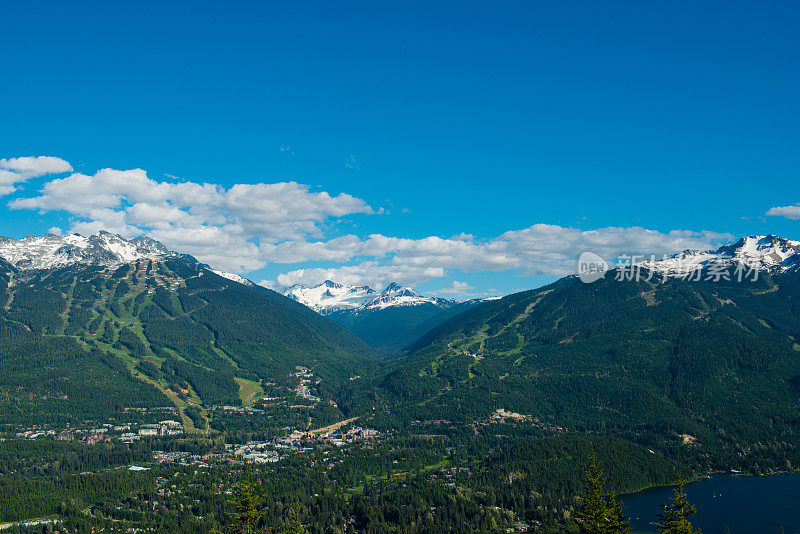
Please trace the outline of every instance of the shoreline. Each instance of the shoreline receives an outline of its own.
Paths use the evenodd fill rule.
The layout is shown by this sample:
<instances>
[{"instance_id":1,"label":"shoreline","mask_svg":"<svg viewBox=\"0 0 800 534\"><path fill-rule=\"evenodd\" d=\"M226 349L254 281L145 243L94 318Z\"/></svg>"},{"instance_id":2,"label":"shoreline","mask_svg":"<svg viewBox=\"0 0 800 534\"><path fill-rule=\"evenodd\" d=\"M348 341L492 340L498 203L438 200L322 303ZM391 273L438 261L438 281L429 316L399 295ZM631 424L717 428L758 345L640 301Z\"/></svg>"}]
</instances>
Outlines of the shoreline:
<instances>
[{"instance_id":1,"label":"shoreline","mask_svg":"<svg viewBox=\"0 0 800 534\"><path fill-rule=\"evenodd\" d=\"M800 468L796 468L798 469L777 471L763 474L755 474L747 472L719 471L711 471L703 475L699 475L685 481L685 486L687 487L704 479L710 479L714 476L724 475L742 477L767 477L775 475L800 473ZM655 484L630 492L622 492L617 495L620 497L627 497L639 494L650 490L663 489L675 487L676 483L663 485Z\"/></svg>"}]
</instances>

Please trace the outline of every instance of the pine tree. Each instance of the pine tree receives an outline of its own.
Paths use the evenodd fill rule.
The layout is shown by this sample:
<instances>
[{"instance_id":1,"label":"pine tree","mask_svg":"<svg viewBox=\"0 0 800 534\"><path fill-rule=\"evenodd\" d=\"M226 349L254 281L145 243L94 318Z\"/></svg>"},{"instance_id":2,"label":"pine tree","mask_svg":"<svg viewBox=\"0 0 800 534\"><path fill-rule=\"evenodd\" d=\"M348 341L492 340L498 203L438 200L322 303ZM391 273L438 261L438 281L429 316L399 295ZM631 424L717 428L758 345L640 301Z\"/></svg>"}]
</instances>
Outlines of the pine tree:
<instances>
[{"instance_id":1,"label":"pine tree","mask_svg":"<svg viewBox=\"0 0 800 534\"><path fill-rule=\"evenodd\" d=\"M696 513L696 508L690 503L684 490L684 483L683 478L679 476L672 500L670 503L662 505L664 513L658 515L660 522L650 523L656 527L658 532L664 534L701 534L699 529L695 530L687 518Z\"/></svg>"},{"instance_id":2,"label":"pine tree","mask_svg":"<svg viewBox=\"0 0 800 534\"><path fill-rule=\"evenodd\" d=\"M281 534L304 534L306 531L300 521L299 515L300 514L293 510L291 513L291 518L289 527Z\"/></svg>"},{"instance_id":3,"label":"pine tree","mask_svg":"<svg viewBox=\"0 0 800 534\"><path fill-rule=\"evenodd\" d=\"M576 520L582 534L627 534L630 530L630 526L623 514L622 506L617 500L613 492L606 491L605 486L607 479L603 473L594 454L593 453L585 480L585 494L580 511L576 515Z\"/></svg>"},{"instance_id":4,"label":"pine tree","mask_svg":"<svg viewBox=\"0 0 800 534\"><path fill-rule=\"evenodd\" d=\"M226 534L272 534L273 530L268 527L258 527L267 511L264 497L257 494L250 470L247 466L244 480L236 484L234 488L235 498L230 501L235 505L235 512L228 514L232 520L232 524L225 528ZM305 527L301 524L299 513L292 509L289 527L279 534L305 534ZM218 531L212 529L212 534L223 534Z\"/></svg>"},{"instance_id":5,"label":"pine tree","mask_svg":"<svg viewBox=\"0 0 800 534\"><path fill-rule=\"evenodd\" d=\"M608 521L607 528L604 532L616 534L628 534L631 528L629 522L624 516L622 504L617 500L615 492L608 492L606 498L608 509Z\"/></svg>"},{"instance_id":6,"label":"pine tree","mask_svg":"<svg viewBox=\"0 0 800 534\"><path fill-rule=\"evenodd\" d=\"M270 534L270 529L258 527L260 520L264 514L263 500L256 494L255 489L250 477L248 476L245 480L236 484L235 489L236 498L234 502L236 510L230 515L234 523L225 529L228 534Z\"/></svg>"}]
</instances>

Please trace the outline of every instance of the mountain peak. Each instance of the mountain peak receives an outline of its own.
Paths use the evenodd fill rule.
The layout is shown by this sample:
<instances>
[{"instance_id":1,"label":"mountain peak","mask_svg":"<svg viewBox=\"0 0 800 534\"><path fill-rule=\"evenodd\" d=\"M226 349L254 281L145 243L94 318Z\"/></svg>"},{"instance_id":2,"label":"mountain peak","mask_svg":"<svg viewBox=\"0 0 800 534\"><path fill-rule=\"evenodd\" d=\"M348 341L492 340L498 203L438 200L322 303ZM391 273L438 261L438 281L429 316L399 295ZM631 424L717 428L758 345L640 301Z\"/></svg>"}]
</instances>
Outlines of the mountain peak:
<instances>
[{"instance_id":1,"label":"mountain peak","mask_svg":"<svg viewBox=\"0 0 800 534\"><path fill-rule=\"evenodd\" d=\"M129 240L101 229L97 234L86 237L79 234L73 234L62 236L48 233L43 236L27 236L20 239L0 237L0 256L20 270L48 269L78 264L110 266L142 259L152 259L175 255L159 242L147 237L139 237Z\"/></svg>"},{"instance_id":2,"label":"mountain peak","mask_svg":"<svg viewBox=\"0 0 800 534\"><path fill-rule=\"evenodd\" d=\"M406 287L400 285L395 282L391 282L381 293L382 296L392 295L393 296L399 296L420 297L419 293L414 290L410 288Z\"/></svg>"},{"instance_id":3,"label":"mountain peak","mask_svg":"<svg viewBox=\"0 0 800 534\"><path fill-rule=\"evenodd\" d=\"M688 250L660 260L647 260L640 263L641 266L671 276L684 276L699 269L711 264L743 264L754 269L772 272L780 272L796 269L800 263L800 242L792 240L771 234L745 236L732 244L723 246L716 250L702 251Z\"/></svg>"},{"instance_id":4,"label":"mountain peak","mask_svg":"<svg viewBox=\"0 0 800 534\"><path fill-rule=\"evenodd\" d=\"M373 299L377 292L369 286L350 286L336 283L330 280L326 280L316 286L310 287L300 284L296 284L286 289L282 294L301 303L321 314L326 315L342 310L359 308L364 302Z\"/></svg>"},{"instance_id":5,"label":"mountain peak","mask_svg":"<svg viewBox=\"0 0 800 534\"><path fill-rule=\"evenodd\" d=\"M410 306L424 304L433 304L438 306L455 302L450 300L421 296L417 291L393 282L378 294L375 290L368 286L351 286L326 280L316 286L308 287L300 284L296 284L286 289L283 294L303 304L324 315L345 310L359 310L380 309L395 306Z\"/></svg>"},{"instance_id":6,"label":"mountain peak","mask_svg":"<svg viewBox=\"0 0 800 534\"><path fill-rule=\"evenodd\" d=\"M455 302L453 300L422 296L416 290L392 282L382 291L380 295L362 306L363 309L379 309L397 306L415 306L423 304L432 304L438 306L445 304L451 304Z\"/></svg>"}]
</instances>

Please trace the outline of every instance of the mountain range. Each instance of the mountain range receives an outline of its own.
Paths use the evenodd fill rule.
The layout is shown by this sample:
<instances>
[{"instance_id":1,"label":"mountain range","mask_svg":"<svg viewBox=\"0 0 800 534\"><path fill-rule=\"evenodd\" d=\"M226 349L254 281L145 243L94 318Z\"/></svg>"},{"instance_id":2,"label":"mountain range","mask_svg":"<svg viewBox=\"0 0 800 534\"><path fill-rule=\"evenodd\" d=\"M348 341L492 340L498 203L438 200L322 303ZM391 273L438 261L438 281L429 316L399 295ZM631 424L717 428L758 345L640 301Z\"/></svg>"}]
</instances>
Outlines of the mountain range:
<instances>
[{"instance_id":1,"label":"mountain range","mask_svg":"<svg viewBox=\"0 0 800 534\"><path fill-rule=\"evenodd\" d=\"M703 251L689 250L661 259L648 259L638 263L641 267L670 276L686 276L699 270L706 270L713 266L726 267L739 265L750 270L774 273L797 270L800 265L800 241L795 241L769 234L771 235L754 235L740 238L736 243L723 246L714 251Z\"/></svg>"},{"instance_id":2,"label":"mountain range","mask_svg":"<svg viewBox=\"0 0 800 534\"><path fill-rule=\"evenodd\" d=\"M401 286L393 282L380 292L368 286L356 286L340 284L327 280L320 284L310 287L298 284L291 286L283 291L284 295L305 305L323 315L329 315L337 312L346 311L381 309L393 306L416 306L428 304L444 308L452 306L457 300L423 296L411 288Z\"/></svg>"},{"instance_id":3,"label":"mountain range","mask_svg":"<svg viewBox=\"0 0 800 534\"><path fill-rule=\"evenodd\" d=\"M142 259L160 259L180 256L170 251L162 243L146 237L139 237L129 240L105 231L101 231L96 235L86 237L76 234L61 236L49 233L43 236L29 236L19 239L0 237L0 256L18 270L31 270L52 269L72 265L94 265L111 266Z\"/></svg>"},{"instance_id":4,"label":"mountain range","mask_svg":"<svg viewBox=\"0 0 800 534\"><path fill-rule=\"evenodd\" d=\"M477 420L501 409L527 415L556 428L615 434L635 442L681 446L676 436L689 435L717 454L740 459L760 443L800 449L797 415L800 397L800 243L775 236L750 236L715 251L686 251L669 258L640 262L644 277L617 276L619 268L591 284L571 275L544 287L488 301L457 302L420 296L415 291L392 284L381 293L327 282L315 288L293 288L319 306L336 303L325 317L300 302L226 273L219 274L189 256L171 252L157 242L102 233L95 236L50 236L0 240L0 426L4 428L35 420L65 422L112 416L128 408L176 405L187 428L204 429L214 423L213 406L247 403L242 391L291 391L297 372L314 374L313 394L301 391L329 421L366 414L374 427L399 428L426 420ZM737 279L735 272L743 265L758 275ZM408 349L388 360L373 348L386 352Z\"/></svg>"},{"instance_id":5,"label":"mountain range","mask_svg":"<svg viewBox=\"0 0 800 534\"><path fill-rule=\"evenodd\" d=\"M383 352L396 353L404 349L441 322L477 304L479 300L462 302L452 299L424 296L412 289L393 282L379 293L368 286L350 286L327 280L313 287L295 285L286 289L283 294L348 327L371 346Z\"/></svg>"}]
</instances>

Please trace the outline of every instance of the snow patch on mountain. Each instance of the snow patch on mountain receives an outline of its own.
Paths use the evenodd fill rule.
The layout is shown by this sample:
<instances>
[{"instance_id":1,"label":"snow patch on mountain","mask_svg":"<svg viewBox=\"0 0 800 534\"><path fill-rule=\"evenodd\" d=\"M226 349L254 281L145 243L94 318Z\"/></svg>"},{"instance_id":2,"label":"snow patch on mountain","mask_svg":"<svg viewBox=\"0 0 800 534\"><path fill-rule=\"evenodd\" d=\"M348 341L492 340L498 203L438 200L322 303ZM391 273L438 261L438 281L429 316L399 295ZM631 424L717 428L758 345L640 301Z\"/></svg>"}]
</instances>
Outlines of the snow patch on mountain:
<instances>
[{"instance_id":1,"label":"snow patch on mountain","mask_svg":"<svg viewBox=\"0 0 800 534\"><path fill-rule=\"evenodd\" d=\"M19 239L0 237L0 256L20 270L49 269L75 264L98 265L108 266L135 261L141 259L156 259L174 255L162 244L150 238L140 237L130 240L101 230L98 234L86 237L78 234L63 236L48 234L41 236L29 236Z\"/></svg>"},{"instance_id":2,"label":"snow patch on mountain","mask_svg":"<svg viewBox=\"0 0 800 534\"><path fill-rule=\"evenodd\" d=\"M369 286L352 286L340 284L327 280L317 286L309 287L300 284L296 284L286 289L282 294L301 303L323 315L327 315L338 311L358 308L368 301L374 298L378 293Z\"/></svg>"},{"instance_id":3,"label":"snow patch on mountain","mask_svg":"<svg viewBox=\"0 0 800 534\"><path fill-rule=\"evenodd\" d=\"M432 304L438 306L442 306L456 301L448 299L443 299L435 297L426 297L421 295L413 289L401 286L395 283L391 283L382 291L380 295L361 306L361 309L383 309L395 306L415 306L425 304Z\"/></svg>"},{"instance_id":4,"label":"snow patch on mountain","mask_svg":"<svg viewBox=\"0 0 800 534\"><path fill-rule=\"evenodd\" d=\"M797 269L800 264L800 241L795 241L769 234L771 235L753 235L742 238L734 244L722 246L715 251L696 251L688 250L663 259L641 261L637 263L640 267L671 276L682 277L714 265L727 266L741 264L750 269L780 272Z\"/></svg>"},{"instance_id":5,"label":"snow patch on mountain","mask_svg":"<svg viewBox=\"0 0 800 534\"><path fill-rule=\"evenodd\" d=\"M316 286L308 287L298 284L292 286L284 291L284 295L301 303L321 314L326 315L339 311L348 310L357 311L380 309L396 306L414 306L424 304L430 304L441 306L456 302L451 300L423 296L411 288L405 287L392 283L379 293L368 286L352 286L340 284L328 280Z\"/></svg>"},{"instance_id":6,"label":"snow patch on mountain","mask_svg":"<svg viewBox=\"0 0 800 534\"><path fill-rule=\"evenodd\" d=\"M229 280L237 282L241 284L253 287L254 283L247 279L241 276L236 274L218 270L209 269L214 273L220 276Z\"/></svg>"}]
</instances>

